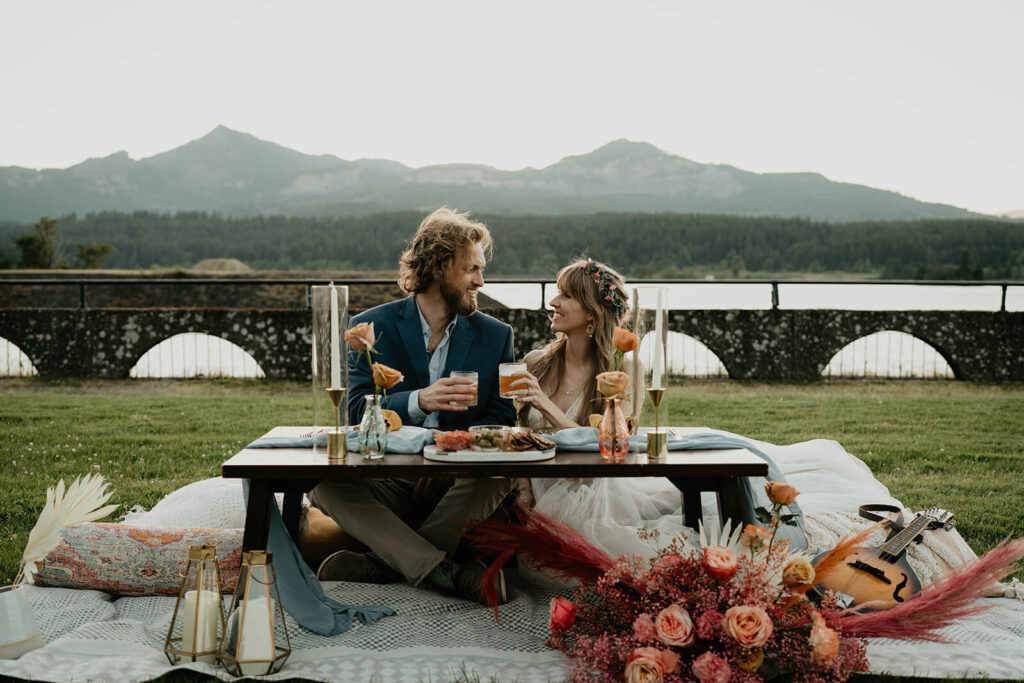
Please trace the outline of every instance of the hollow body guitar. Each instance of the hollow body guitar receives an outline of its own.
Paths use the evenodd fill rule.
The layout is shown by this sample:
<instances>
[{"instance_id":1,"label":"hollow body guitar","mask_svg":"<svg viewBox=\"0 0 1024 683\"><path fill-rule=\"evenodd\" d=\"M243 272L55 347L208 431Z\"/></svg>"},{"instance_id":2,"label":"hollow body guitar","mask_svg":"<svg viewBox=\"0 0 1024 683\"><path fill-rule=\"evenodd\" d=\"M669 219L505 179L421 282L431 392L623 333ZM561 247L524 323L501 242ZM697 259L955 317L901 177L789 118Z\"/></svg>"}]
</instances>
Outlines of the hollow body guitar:
<instances>
[{"instance_id":1,"label":"hollow body guitar","mask_svg":"<svg viewBox=\"0 0 1024 683\"><path fill-rule=\"evenodd\" d=\"M919 514L898 533L879 547L861 547L843 561L842 565L833 569L823 581L815 585L815 591L822 596L826 590L834 591L838 598L840 606L858 608L862 611L874 611L888 609L904 601L922 588L920 580L906 559L906 549L923 530L942 527L949 529L955 524L952 513L938 508L929 508ZM828 553L820 553L811 563L815 565Z\"/></svg>"}]
</instances>

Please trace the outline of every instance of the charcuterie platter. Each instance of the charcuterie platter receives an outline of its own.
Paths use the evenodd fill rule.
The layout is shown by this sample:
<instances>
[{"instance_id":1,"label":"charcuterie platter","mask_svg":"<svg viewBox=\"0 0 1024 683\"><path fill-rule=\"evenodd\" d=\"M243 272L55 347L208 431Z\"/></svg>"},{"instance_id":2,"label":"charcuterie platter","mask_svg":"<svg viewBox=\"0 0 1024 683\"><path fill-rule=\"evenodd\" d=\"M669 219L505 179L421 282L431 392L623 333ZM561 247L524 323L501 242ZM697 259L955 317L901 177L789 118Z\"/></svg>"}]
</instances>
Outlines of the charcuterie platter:
<instances>
[{"instance_id":1,"label":"charcuterie platter","mask_svg":"<svg viewBox=\"0 0 1024 683\"><path fill-rule=\"evenodd\" d=\"M429 445L424 448L424 457L429 460L445 462L526 462L546 460L554 457L556 450L556 443L527 429L506 427L497 425L472 426L469 431L438 432L433 435L437 445Z\"/></svg>"}]
</instances>

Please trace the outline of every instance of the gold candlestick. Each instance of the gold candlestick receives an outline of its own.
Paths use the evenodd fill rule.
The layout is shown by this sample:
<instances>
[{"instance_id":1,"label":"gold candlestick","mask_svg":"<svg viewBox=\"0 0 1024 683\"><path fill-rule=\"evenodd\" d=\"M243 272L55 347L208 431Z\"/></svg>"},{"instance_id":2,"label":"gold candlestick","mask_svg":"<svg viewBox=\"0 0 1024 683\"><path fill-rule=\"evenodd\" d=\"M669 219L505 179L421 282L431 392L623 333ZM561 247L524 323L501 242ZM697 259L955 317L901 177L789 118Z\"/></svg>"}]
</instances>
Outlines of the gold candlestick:
<instances>
[{"instance_id":1,"label":"gold candlestick","mask_svg":"<svg viewBox=\"0 0 1024 683\"><path fill-rule=\"evenodd\" d=\"M660 404L666 392L665 388L650 388L646 390L651 399L654 409L655 426L653 431L649 431L647 435L647 451L649 458L656 459L662 459L667 457L667 434L660 432L659 427L659 413Z\"/></svg>"},{"instance_id":2,"label":"gold candlestick","mask_svg":"<svg viewBox=\"0 0 1024 683\"><path fill-rule=\"evenodd\" d=\"M344 460L347 454L347 413L346 416L346 430L343 432L340 427L340 403L346 392L346 388L339 388L331 387L326 390L334 406L336 428L334 432L328 432L327 437L327 450L329 463L339 459Z\"/></svg>"}]
</instances>

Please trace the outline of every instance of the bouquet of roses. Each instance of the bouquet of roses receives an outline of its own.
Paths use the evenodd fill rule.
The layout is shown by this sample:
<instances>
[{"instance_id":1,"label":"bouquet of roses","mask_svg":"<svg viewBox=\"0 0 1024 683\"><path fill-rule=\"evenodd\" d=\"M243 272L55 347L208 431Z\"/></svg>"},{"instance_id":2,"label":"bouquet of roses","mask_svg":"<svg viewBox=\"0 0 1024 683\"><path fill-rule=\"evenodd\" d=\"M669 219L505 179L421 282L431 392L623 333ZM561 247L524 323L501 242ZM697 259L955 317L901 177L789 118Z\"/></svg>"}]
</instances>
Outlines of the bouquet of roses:
<instances>
[{"instance_id":1,"label":"bouquet of roses","mask_svg":"<svg viewBox=\"0 0 1024 683\"><path fill-rule=\"evenodd\" d=\"M516 553L527 566L579 581L572 598L558 597L551 600L548 645L559 648L573 660L573 681L627 681L631 683L696 680L704 682L754 681L779 675L798 681L841 681L867 668L864 637L943 641L938 629L988 608L975 602L992 582L1005 575L1024 554L1024 540L1003 543L972 564L953 570L898 606L883 611L865 612L841 609L831 592L813 602L806 597L816 582L840 565L877 527L844 539L813 565L809 556L789 551L788 542L775 540L779 526L795 523L793 513L785 511L799 493L791 485L770 481L765 488L773 507L755 511L763 526L726 524L717 536L700 530L700 548L689 545L679 536L649 560L636 556L612 559L575 531L534 511L519 526L488 521L467 533L478 548L501 553L495 565Z\"/></svg>"}]
</instances>

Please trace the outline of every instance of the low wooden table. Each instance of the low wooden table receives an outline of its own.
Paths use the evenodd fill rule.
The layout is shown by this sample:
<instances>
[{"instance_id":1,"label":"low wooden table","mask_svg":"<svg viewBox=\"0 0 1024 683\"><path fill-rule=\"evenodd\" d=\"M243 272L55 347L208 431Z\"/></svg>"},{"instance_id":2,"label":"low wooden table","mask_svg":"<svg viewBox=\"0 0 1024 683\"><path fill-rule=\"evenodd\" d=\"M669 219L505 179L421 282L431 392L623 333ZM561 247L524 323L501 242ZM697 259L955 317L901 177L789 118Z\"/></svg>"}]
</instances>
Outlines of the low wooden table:
<instances>
[{"instance_id":1,"label":"low wooden table","mask_svg":"<svg viewBox=\"0 0 1024 683\"><path fill-rule=\"evenodd\" d=\"M681 491L685 524L695 528L701 516L700 492L716 492L721 519L741 519L739 477L767 476L768 468L764 460L744 449L675 451L662 462L648 462L646 455L630 455L621 462L605 462L598 452L559 452L550 460L535 462L446 463L427 460L421 455L386 455L382 460L364 461L358 453L349 454L345 464L329 464L325 452L308 448L262 448L241 450L222 465L222 475L226 478L246 478L250 480L243 545L243 550L266 549L271 506L274 492L284 492L283 517L290 533L296 537L301 509L301 496L324 479L466 477L586 478L595 477L666 477ZM293 437L309 431L309 427L275 427L265 437ZM682 434L703 429L676 429Z\"/></svg>"}]
</instances>

